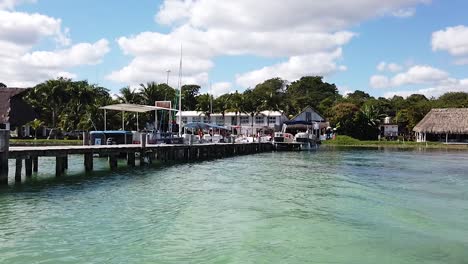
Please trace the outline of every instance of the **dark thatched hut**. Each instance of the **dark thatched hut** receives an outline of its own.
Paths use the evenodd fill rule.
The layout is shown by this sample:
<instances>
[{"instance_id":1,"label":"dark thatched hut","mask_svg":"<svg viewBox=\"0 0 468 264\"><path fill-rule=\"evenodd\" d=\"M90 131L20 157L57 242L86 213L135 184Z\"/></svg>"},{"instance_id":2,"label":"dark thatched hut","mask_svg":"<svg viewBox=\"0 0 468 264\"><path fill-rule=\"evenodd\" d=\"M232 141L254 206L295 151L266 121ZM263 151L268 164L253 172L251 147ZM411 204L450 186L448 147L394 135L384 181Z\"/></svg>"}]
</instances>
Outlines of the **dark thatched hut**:
<instances>
[{"instance_id":1,"label":"dark thatched hut","mask_svg":"<svg viewBox=\"0 0 468 264\"><path fill-rule=\"evenodd\" d=\"M2 87L0 90L0 129L11 129L20 127L33 120L36 118L36 114L31 106L23 100L23 96L27 89L23 88L8 88Z\"/></svg>"},{"instance_id":2,"label":"dark thatched hut","mask_svg":"<svg viewBox=\"0 0 468 264\"><path fill-rule=\"evenodd\" d=\"M434 141L457 142L468 142L468 108L448 108L446 109L433 109L415 126L413 130L416 134L416 138L418 142Z\"/></svg>"}]
</instances>

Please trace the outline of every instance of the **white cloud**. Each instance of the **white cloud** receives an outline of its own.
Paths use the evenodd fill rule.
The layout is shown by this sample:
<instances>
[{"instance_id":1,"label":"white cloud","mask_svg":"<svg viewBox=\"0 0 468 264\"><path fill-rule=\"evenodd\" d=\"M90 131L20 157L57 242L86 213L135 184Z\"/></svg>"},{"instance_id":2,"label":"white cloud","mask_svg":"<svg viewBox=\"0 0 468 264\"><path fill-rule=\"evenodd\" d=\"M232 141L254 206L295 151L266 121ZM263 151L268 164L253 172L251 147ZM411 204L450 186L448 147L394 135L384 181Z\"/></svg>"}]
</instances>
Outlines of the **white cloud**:
<instances>
[{"instance_id":1,"label":"white cloud","mask_svg":"<svg viewBox=\"0 0 468 264\"><path fill-rule=\"evenodd\" d=\"M425 84L436 83L444 80L448 78L449 74L446 72L429 66L421 65L417 65L412 67L406 72L398 74L392 79L392 86L399 86L409 84Z\"/></svg>"},{"instance_id":2,"label":"white cloud","mask_svg":"<svg viewBox=\"0 0 468 264\"><path fill-rule=\"evenodd\" d=\"M68 29L62 30L61 21L62 20L39 14L31 14L20 12L0 11L0 41L7 42L23 47L26 49L32 45L37 44L41 38L48 37L52 37L56 40L58 44L65 45L70 44L70 39L67 37Z\"/></svg>"},{"instance_id":3,"label":"white cloud","mask_svg":"<svg viewBox=\"0 0 468 264\"><path fill-rule=\"evenodd\" d=\"M387 63L383 61L377 65L377 70L381 72L388 71L393 73L402 71L403 69L404 68L400 65L395 63Z\"/></svg>"},{"instance_id":4,"label":"white cloud","mask_svg":"<svg viewBox=\"0 0 468 264\"><path fill-rule=\"evenodd\" d=\"M37 1L35 0L0 0L0 10L10 10L14 9L14 7L20 4L30 2L28 3L33 3Z\"/></svg>"},{"instance_id":5,"label":"white cloud","mask_svg":"<svg viewBox=\"0 0 468 264\"><path fill-rule=\"evenodd\" d=\"M406 18L414 16L416 12L416 9L414 8L403 8L398 10L397 10L393 12L392 13L393 16L401 18Z\"/></svg>"},{"instance_id":6,"label":"white cloud","mask_svg":"<svg viewBox=\"0 0 468 264\"><path fill-rule=\"evenodd\" d=\"M21 56L0 56L0 62L2 66L0 69L0 79L9 86L32 86L47 79L59 77L76 78L76 74L64 71L66 69L82 65L87 65L100 63L103 56L109 52L108 41L103 39L93 44L85 43L79 43L67 49L52 51L38 51L27 53Z\"/></svg>"},{"instance_id":7,"label":"white cloud","mask_svg":"<svg viewBox=\"0 0 468 264\"><path fill-rule=\"evenodd\" d=\"M232 83L228 82L217 82L219 83L215 83L212 85L210 93L214 96L216 97L225 94L230 93L232 88Z\"/></svg>"},{"instance_id":8,"label":"white cloud","mask_svg":"<svg viewBox=\"0 0 468 264\"><path fill-rule=\"evenodd\" d=\"M257 84L262 82L267 79L278 77L290 81L294 81L303 76L314 75L328 75L337 71L343 70L345 69L336 64L337 59L341 58L342 54L341 48L331 52L318 53L302 56L292 56L288 61L270 66L267 66L261 69L241 74L236 77L236 83L243 87L253 87Z\"/></svg>"},{"instance_id":9,"label":"white cloud","mask_svg":"<svg viewBox=\"0 0 468 264\"><path fill-rule=\"evenodd\" d=\"M386 88L390 87L390 81L388 77L381 75L373 75L372 77L371 75L370 81L369 83L372 88Z\"/></svg>"},{"instance_id":10,"label":"white cloud","mask_svg":"<svg viewBox=\"0 0 468 264\"><path fill-rule=\"evenodd\" d=\"M234 29L245 31L280 31L293 28L310 31L334 31L343 29L367 19L380 15L392 14L396 11L409 8L416 4L429 2L425 0L400 0L386 1L364 0L357 1L339 0L318 1L300 0L292 0L287 2L264 0L253 1L249 0L225 1L212 0L167 0L157 14L157 20L166 24L185 22L199 28L215 28Z\"/></svg>"},{"instance_id":11,"label":"white cloud","mask_svg":"<svg viewBox=\"0 0 468 264\"><path fill-rule=\"evenodd\" d=\"M468 92L468 79L462 79L458 80L454 79L450 79L452 80L431 87L414 90L393 91L384 94L385 97L389 98L395 96L393 95L398 95L406 97L415 94L422 94L428 97L438 97L448 92Z\"/></svg>"},{"instance_id":12,"label":"white cloud","mask_svg":"<svg viewBox=\"0 0 468 264\"><path fill-rule=\"evenodd\" d=\"M62 27L62 21L58 19L39 14L31 14L20 12L0 10L0 63L2 66L0 69L0 81L10 86L32 86L47 79L59 77L78 77L73 73L67 71L76 66L94 64L100 63L103 56L109 52L109 45L108 41L103 39L93 44L87 43L81 43L68 47L71 41L68 36L68 29ZM34 48L41 40L50 39L54 40L59 48L51 51L34 51ZM2 6L12 8L18 1L1 2Z\"/></svg>"},{"instance_id":13,"label":"white cloud","mask_svg":"<svg viewBox=\"0 0 468 264\"><path fill-rule=\"evenodd\" d=\"M455 56L468 55L468 27L462 26L458 26L454 27L448 27L444 30L437 31L432 34L432 49L435 51L440 51L438 50L446 51Z\"/></svg>"},{"instance_id":14,"label":"white cloud","mask_svg":"<svg viewBox=\"0 0 468 264\"><path fill-rule=\"evenodd\" d=\"M468 64L468 27L461 25L460 26L448 27L444 30L435 31L432 35L432 47L433 51L446 51L453 56L457 57L455 63L461 65Z\"/></svg>"},{"instance_id":15,"label":"white cloud","mask_svg":"<svg viewBox=\"0 0 468 264\"><path fill-rule=\"evenodd\" d=\"M383 88L396 87L405 85L426 84L437 84L446 82L450 81L449 74L442 70L425 65L415 65L410 68L405 72L397 74L391 79L385 76L381 75L377 75L371 76L370 81L370 86L373 88Z\"/></svg>"},{"instance_id":16,"label":"white cloud","mask_svg":"<svg viewBox=\"0 0 468 264\"><path fill-rule=\"evenodd\" d=\"M339 93L342 95L346 97L349 94L354 92L356 90L353 90L347 86L342 86L338 85L337 88Z\"/></svg>"},{"instance_id":17,"label":"white cloud","mask_svg":"<svg viewBox=\"0 0 468 264\"><path fill-rule=\"evenodd\" d=\"M117 42L124 53L134 57L130 64L107 75L108 79L125 83L141 82L140 78L160 78L167 68L173 69L170 63L160 66L161 72L142 74L149 67L135 61L148 61L148 57L155 59L162 57L174 57L174 59L165 59L166 62L179 60L180 44L183 44L184 56L193 57L192 61L212 61L215 57L222 56L250 55L282 59L288 58L287 62L269 66L251 73L242 74L236 84L252 82L246 79L256 80L274 74L276 69L286 70L284 76L296 77L300 73L330 74L338 70L346 70L346 66L330 60L318 61L315 56L322 58L324 54L332 54L350 41L356 34L345 29L370 18L383 15L391 15L396 10L413 7L418 4L427 2L427 0L402 0L386 1L362 0L358 2L343 0L331 0L326 2L302 0L293 0L287 2L263 0L253 1L247 0L227 1L205 0L165 0L155 17L156 22L172 27L171 32L166 34L154 32L143 32L134 36L120 37ZM197 72L193 72L188 78L209 73L202 66Z\"/></svg>"},{"instance_id":18,"label":"white cloud","mask_svg":"<svg viewBox=\"0 0 468 264\"><path fill-rule=\"evenodd\" d=\"M21 62L36 67L50 67L54 68L67 67L65 68L81 65L91 65L100 63L104 54L108 53L110 51L108 40L102 39L93 44L87 43L80 43L75 45L70 48L56 51L38 51L26 54L21 57Z\"/></svg>"},{"instance_id":19,"label":"white cloud","mask_svg":"<svg viewBox=\"0 0 468 264\"><path fill-rule=\"evenodd\" d=\"M422 94L428 97L437 97L448 92L468 92L468 79L457 79L452 77L445 71L426 65L414 65L405 71L392 77L381 75L372 75L369 83L372 88L394 88L395 90L384 93L384 96L388 98L397 95L406 97L413 94ZM414 86L418 88L408 89L408 88ZM379 63L378 68L385 68L381 66Z\"/></svg>"}]
</instances>

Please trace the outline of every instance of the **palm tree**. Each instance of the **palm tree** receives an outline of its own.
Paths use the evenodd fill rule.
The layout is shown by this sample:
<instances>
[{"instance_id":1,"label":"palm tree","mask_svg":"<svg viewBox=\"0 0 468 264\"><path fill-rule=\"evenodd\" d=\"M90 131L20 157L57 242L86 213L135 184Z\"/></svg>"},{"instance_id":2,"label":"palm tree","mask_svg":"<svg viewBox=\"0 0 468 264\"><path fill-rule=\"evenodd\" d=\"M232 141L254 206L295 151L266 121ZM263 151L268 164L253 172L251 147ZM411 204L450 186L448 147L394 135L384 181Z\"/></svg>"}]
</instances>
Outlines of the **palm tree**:
<instances>
[{"instance_id":1,"label":"palm tree","mask_svg":"<svg viewBox=\"0 0 468 264\"><path fill-rule=\"evenodd\" d=\"M37 139L37 132L39 128L43 125L43 122L36 118L36 119L32 120L34 121L29 122L29 125L34 129L35 133L35 138L33 139Z\"/></svg>"},{"instance_id":2,"label":"palm tree","mask_svg":"<svg viewBox=\"0 0 468 264\"><path fill-rule=\"evenodd\" d=\"M204 112L202 113L209 118L208 119L209 123L211 123L211 113L210 109L211 95L207 93L205 94L204 94L197 96L197 100L196 109L198 111Z\"/></svg>"},{"instance_id":3,"label":"palm tree","mask_svg":"<svg viewBox=\"0 0 468 264\"><path fill-rule=\"evenodd\" d=\"M122 103L131 104L137 104L141 103L142 99L141 95L139 93L136 89L132 89L128 86L120 89L120 95L117 95L118 100Z\"/></svg>"},{"instance_id":4,"label":"palm tree","mask_svg":"<svg viewBox=\"0 0 468 264\"><path fill-rule=\"evenodd\" d=\"M224 123L225 118L225 114L226 112L230 107L230 98L231 98L233 94L226 94L219 96L215 101L215 112L220 112L222 115L222 119Z\"/></svg>"}]
</instances>

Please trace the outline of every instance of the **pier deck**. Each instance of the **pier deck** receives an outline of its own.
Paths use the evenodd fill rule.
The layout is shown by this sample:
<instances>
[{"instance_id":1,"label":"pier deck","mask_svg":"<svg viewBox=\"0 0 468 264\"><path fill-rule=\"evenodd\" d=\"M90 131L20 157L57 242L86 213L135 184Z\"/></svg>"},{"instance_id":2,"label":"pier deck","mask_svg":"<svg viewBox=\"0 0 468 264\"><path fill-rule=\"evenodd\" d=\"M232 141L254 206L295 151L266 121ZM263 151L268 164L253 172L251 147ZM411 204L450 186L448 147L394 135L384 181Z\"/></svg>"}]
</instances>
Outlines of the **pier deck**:
<instances>
[{"instance_id":1,"label":"pier deck","mask_svg":"<svg viewBox=\"0 0 468 264\"><path fill-rule=\"evenodd\" d=\"M94 145L72 146L48 146L26 147L9 147L9 139L4 132L3 139L0 143L0 185L8 184L8 159L15 159L15 182L21 182L22 174L22 167L24 162L26 177L31 177L33 173L39 170L39 165L38 161L39 157L56 157L56 176L62 176L68 168L68 155L84 155L84 166L86 171L93 171L93 157L98 155L108 157L110 170L117 168L117 160L120 156L126 158L128 166L135 166L138 155L140 165L150 164L155 161L166 162L188 162L207 159L212 159L265 152L274 149L271 143L215 143L209 144L177 145L161 144L155 145L143 143L139 144L113 145Z\"/></svg>"}]
</instances>

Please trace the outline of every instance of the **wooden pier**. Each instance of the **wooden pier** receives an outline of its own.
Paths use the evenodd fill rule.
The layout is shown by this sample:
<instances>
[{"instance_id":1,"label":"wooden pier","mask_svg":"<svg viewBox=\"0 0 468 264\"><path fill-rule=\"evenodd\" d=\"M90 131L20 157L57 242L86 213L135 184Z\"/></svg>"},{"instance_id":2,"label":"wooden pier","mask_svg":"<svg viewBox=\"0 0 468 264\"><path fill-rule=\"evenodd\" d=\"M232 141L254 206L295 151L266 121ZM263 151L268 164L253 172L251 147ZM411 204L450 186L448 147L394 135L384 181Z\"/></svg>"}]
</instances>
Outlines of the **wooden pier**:
<instances>
[{"instance_id":1,"label":"wooden pier","mask_svg":"<svg viewBox=\"0 0 468 264\"><path fill-rule=\"evenodd\" d=\"M123 145L94 145L72 146L54 146L32 147L9 147L9 131L0 130L0 185L8 184L8 159L15 159L15 182L21 182L23 162L25 167L25 177L31 177L33 173L38 171L39 157L55 157L56 161L55 172L57 177L62 176L68 168L68 159L69 155L84 155L84 167L86 172L93 171L93 160L95 156L108 156L109 166L111 170L116 168L118 158L124 156L128 166L135 166L137 156L139 156L139 165L150 164L156 161L163 162L189 162L201 160L221 158L272 151L273 147L270 143L247 143L239 144L227 143L184 145L168 145L164 144L154 145L147 145L145 140L143 139L141 144ZM144 134L141 138L145 138Z\"/></svg>"}]
</instances>

